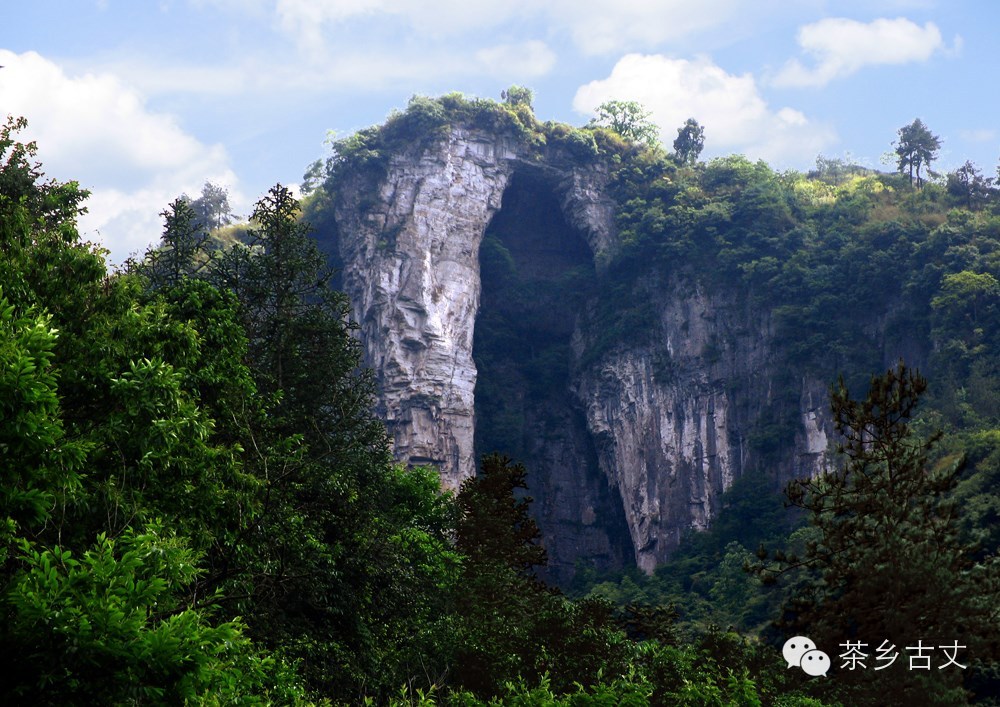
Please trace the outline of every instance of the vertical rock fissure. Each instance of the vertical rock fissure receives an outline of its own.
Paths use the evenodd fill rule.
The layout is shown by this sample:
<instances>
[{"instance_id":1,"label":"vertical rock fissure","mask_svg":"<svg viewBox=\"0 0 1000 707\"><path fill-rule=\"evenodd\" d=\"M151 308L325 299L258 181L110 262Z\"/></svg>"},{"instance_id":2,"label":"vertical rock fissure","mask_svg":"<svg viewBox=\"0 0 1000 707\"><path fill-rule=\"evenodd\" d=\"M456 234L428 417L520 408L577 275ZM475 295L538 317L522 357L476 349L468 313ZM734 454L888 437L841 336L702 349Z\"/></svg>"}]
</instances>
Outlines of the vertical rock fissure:
<instances>
[{"instance_id":1,"label":"vertical rock fissure","mask_svg":"<svg viewBox=\"0 0 1000 707\"><path fill-rule=\"evenodd\" d=\"M480 250L481 298L472 351L478 373L476 389L476 453L503 452L527 465L529 490L549 557L547 579L563 585L571 580L580 559L599 570L617 569L631 559L632 552L621 503L601 472L582 408L570 391L571 340L580 311L594 294L596 277L591 247L565 217L557 185L543 172L522 168L512 174L499 210L486 230Z\"/></svg>"}]
</instances>

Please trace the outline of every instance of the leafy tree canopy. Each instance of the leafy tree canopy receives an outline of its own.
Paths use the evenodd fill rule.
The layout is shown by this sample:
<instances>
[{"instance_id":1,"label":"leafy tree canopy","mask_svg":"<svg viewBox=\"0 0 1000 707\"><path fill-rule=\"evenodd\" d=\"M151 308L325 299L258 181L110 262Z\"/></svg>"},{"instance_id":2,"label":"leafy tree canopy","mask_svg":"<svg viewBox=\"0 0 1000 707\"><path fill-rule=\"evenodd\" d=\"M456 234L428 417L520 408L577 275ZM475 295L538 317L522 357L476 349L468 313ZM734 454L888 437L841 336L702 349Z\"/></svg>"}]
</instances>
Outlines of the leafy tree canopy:
<instances>
[{"instance_id":1,"label":"leafy tree canopy","mask_svg":"<svg viewBox=\"0 0 1000 707\"><path fill-rule=\"evenodd\" d=\"M692 165L696 163L704 147L705 135L704 129L694 118L689 118L682 127L678 129L678 135L673 143L674 155L679 164L686 165Z\"/></svg>"},{"instance_id":2,"label":"leafy tree canopy","mask_svg":"<svg viewBox=\"0 0 1000 707\"><path fill-rule=\"evenodd\" d=\"M635 101L610 100L603 103L596 109L596 115L591 121L590 125L607 127L624 138L638 144L655 147L659 144L659 129L650 119L651 113L639 103Z\"/></svg>"},{"instance_id":3,"label":"leafy tree canopy","mask_svg":"<svg viewBox=\"0 0 1000 707\"><path fill-rule=\"evenodd\" d=\"M931 162L936 158L941 145L940 137L932 134L925 124L918 118L910 124L898 129L898 139L894 144L897 157L897 168L900 173L908 173L911 185L915 181L918 187L922 185L921 169L925 167L929 170Z\"/></svg>"}]
</instances>

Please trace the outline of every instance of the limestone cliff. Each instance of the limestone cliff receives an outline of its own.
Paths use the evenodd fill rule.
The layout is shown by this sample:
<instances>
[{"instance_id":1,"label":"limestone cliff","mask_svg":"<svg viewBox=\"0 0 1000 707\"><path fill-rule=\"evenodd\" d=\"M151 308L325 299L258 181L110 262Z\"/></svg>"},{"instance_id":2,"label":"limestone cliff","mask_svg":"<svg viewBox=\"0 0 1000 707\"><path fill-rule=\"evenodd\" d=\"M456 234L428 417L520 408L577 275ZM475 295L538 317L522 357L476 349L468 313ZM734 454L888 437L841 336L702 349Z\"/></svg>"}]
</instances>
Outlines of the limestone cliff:
<instances>
[{"instance_id":1,"label":"limestone cliff","mask_svg":"<svg viewBox=\"0 0 1000 707\"><path fill-rule=\"evenodd\" d=\"M337 212L338 230L351 236L340 240L345 290L350 296L356 321L360 323L367 364L376 372L380 393L380 411L392 436L396 457L411 464L433 464L439 467L444 485L454 488L474 470L473 448L475 367L472 358L472 340L479 299L478 250L482 232L499 203L510 172L506 162L516 154L507 140L457 133L432 151L394 156L376 194L366 193L371 187L365 180L349 184Z\"/></svg>"},{"instance_id":2,"label":"limestone cliff","mask_svg":"<svg viewBox=\"0 0 1000 707\"><path fill-rule=\"evenodd\" d=\"M593 295L580 287L569 305L554 299L553 292L572 292L574 272L599 274L616 247L613 202L605 193L609 170L597 160L578 159L562 149L531 147L503 132L457 127L437 138L393 153L379 174L341 178L335 215L338 255L369 365L377 373L380 407L400 461L438 466L444 486L454 488L475 472L476 456L502 416L512 430L508 440L529 467L532 494L556 581L568 581L578 559L606 568L634 562L648 572L666 558L686 529L707 527L719 510L719 494L766 452L756 437L762 420L787 404L771 395L775 380L785 373L776 369L772 328L768 316L739 301L736 291L704 293L696 281L675 281L649 295L656 320L653 333L639 344L621 340L595 358L592 354L599 334L588 321ZM780 452L802 474L822 466L830 430L822 381L795 380L787 449ZM499 350L495 342L489 359L474 351L477 320L496 312L545 336L545 351ZM480 250L487 235L520 274L513 287L482 282ZM531 376L565 366L565 378L553 373L547 386L536 385ZM477 382L477 355L495 379ZM492 428L477 430L477 412Z\"/></svg>"},{"instance_id":3,"label":"limestone cliff","mask_svg":"<svg viewBox=\"0 0 1000 707\"><path fill-rule=\"evenodd\" d=\"M586 411L587 425L597 444L601 467L620 492L638 567L649 573L666 558L688 528L706 529L719 509L718 498L759 454L752 441L761 417L773 402L772 385L776 377L771 326L767 318L729 296L708 295L692 283L676 283L671 292L655 296L659 322L651 344L639 347L618 346L598 364L578 373L574 388ZM829 425L824 386L802 381L801 428L794 433L795 475L810 475L823 466L827 450L826 433ZM577 352L585 351L585 341L576 341Z\"/></svg>"},{"instance_id":4,"label":"limestone cliff","mask_svg":"<svg viewBox=\"0 0 1000 707\"><path fill-rule=\"evenodd\" d=\"M545 171L557 183L562 205L599 258L613 245L613 205L602 193L602 170L527 162L527 149L508 136L456 128L429 149L393 155L374 196L367 180L348 182L336 212L338 231L351 236L339 240L340 257L344 265L344 288L350 296L366 352L366 362L375 370L380 386L380 410L388 426L398 458L412 464L434 464L440 469L444 486L455 488L476 470L473 455L475 366L472 356L473 333L480 295L479 248L486 226L499 208L507 183L515 169Z\"/></svg>"}]
</instances>

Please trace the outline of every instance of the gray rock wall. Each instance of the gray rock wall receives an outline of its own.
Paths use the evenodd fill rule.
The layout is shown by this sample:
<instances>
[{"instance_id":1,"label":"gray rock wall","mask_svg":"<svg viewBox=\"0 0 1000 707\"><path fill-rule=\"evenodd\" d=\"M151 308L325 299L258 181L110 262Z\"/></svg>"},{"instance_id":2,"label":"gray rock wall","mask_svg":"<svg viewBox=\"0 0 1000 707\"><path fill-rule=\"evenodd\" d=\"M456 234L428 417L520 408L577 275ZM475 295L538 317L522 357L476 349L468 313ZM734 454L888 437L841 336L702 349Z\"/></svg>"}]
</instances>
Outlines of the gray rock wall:
<instances>
[{"instance_id":1,"label":"gray rock wall","mask_svg":"<svg viewBox=\"0 0 1000 707\"><path fill-rule=\"evenodd\" d=\"M473 456L475 367L472 357L473 334L480 289L478 256L482 234L493 213L498 209L516 155L510 139L456 130L434 150L394 156L373 200L364 181L346 189L337 212L339 232L351 235L340 240L340 255L344 263L344 286L351 299L354 319L360 324L367 365L376 372L380 393L380 411L392 438L397 459L413 464L433 464L440 469L443 486L454 489L476 468Z\"/></svg>"},{"instance_id":2,"label":"gray rock wall","mask_svg":"<svg viewBox=\"0 0 1000 707\"><path fill-rule=\"evenodd\" d=\"M648 573L666 559L687 529L707 529L718 512L720 495L755 460L751 440L762 412L772 400L775 366L770 322L735 300L721 295L707 295L690 283L675 283L673 287L655 297L659 320L652 344L635 347L619 346L596 365L578 373L574 388L586 410L588 428L596 441L601 468L620 493L638 566ZM797 474L812 475L826 464L827 434L830 424L824 385L802 381L801 431L797 432L794 453ZM586 343L577 341L576 348L582 352Z\"/></svg>"},{"instance_id":3,"label":"gray rock wall","mask_svg":"<svg viewBox=\"0 0 1000 707\"><path fill-rule=\"evenodd\" d=\"M344 281L363 340L367 365L375 369L380 389L379 409L392 436L396 457L405 463L437 465L444 487L455 488L475 471L474 446L476 368L471 347L480 297L479 249L486 227L499 208L511 176L520 169L549 182L558 195L565 219L588 244L599 272L615 249L614 205L604 192L608 171L553 153L540 157L509 137L459 127L429 148L394 155L383 178L374 186L364 179L344 182L336 213ZM769 321L729 295L707 295L692 283L680 283L656 294L657 328L653 340L640 346L620 345L585 367L575 366L571 389L590 441L579 443L579 431L565 430L558 447L540 453L540 463L553 467L530 492L538 499L546 545L559 548L555 560L567 568L577 559L615 556L613 532L584 532L610 516L625 520L636 564L647 572L664 560L687 528L707 528L719 509L719 495L743 472L754 453L747 439L772 396L774 346ZM796 472L811 473L823 466L830 430L824 385L802 380L793 456ZM571 458L585 448L594 449L607 492L599 492L573 468L582 468L587 460ZM592 338L578 323L573 346L577 363ZM609 513L608 502L622 504Z\"/></svg>"}]
</instances>

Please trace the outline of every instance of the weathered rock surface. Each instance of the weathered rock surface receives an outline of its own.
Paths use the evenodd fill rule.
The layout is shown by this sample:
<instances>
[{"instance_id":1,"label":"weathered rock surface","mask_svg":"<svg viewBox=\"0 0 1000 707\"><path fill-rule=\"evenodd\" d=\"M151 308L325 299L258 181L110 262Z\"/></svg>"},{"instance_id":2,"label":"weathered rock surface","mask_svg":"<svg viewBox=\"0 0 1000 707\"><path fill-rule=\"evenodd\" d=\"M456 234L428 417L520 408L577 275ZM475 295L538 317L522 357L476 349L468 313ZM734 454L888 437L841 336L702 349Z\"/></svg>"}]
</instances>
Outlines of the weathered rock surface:
<instances>
[{"instance_id":1,"label":"weathered rock surface","mask_svg":"<svg viewBox=\"0 0 1000 707\"><path fill-rule=\"evenodd\" d=\"M367 364L376 372L380 390L380 409L393 439L396 457L411 464L432 464L440 468L443 484L453 489L474 472L474 390L477 371L472 356L473 332L480 294L479 247L487 224L499 208L506 185L515 169L542 171L556 184L567 213L595 252L603 257L613 245L613 205L602 192L607 173L585 167L525 162L527 152L511 138L481 131L456 129L430 150L395 155L374 196L364 180L348 185L337 211L338 230L351 236L340 239L339 248L344 267L344 288L351 298L354 318L360 323Z\"/></svg>"},{"instance_id":2,"label":"weathered rock surface","mask_svg":"<svg viewBox=\"0 0 1000 707\"><path fill-rule=\"evenodd\" d=\"M602 470L619 490L638 566L648 573L665 560L687 529L706 529L718 511L718 498L751 464L756 453L750 440L762 412L770 404L775 374L769 321L746 307L719 295L709 296L690 283L679 283L656 302L660 315L652 346L619 347L597 365L581 372L576 379L576 392L586 408L587 425L595 440ZM812 475L825 464L829 422L824 388L803 381L801 431L796 433L796 473ZM576 341L577 351L583 351L584 342ZM817 387L824 393L814 396Z\"/></svg>"},{"instance_id":3,"label":"weathered rock surface","mask_svg":"<svg viewBox=\"0 0 1000 707\"><path fill-rule=\"evenodd\" d=\"M396 457L411 464L434 464L440 469L444 486L454 488L475 471L473 454L475 366L472 357L472 342L480 288L478 257L481 237L492 214L499 208L510 170L510 161L518 156L510 140L499 137L456 131L435 150L394 156L370 208L362 206L374 199L363 182L347 193L337 213L340 232L352 234L340 242L345 291L349 294L365 347L366 362L377 374L380 392L380 411L392 436Z\"/></svg>"},{"instance_id":4,"label":"weathered rock surface","mask_svg":"<svg viewBox=\"0 0 1000 707\"><path fill-rule=\"evenodd\" d=\"M621 564L623 525L636 563L647 572L664 560L687 528L706 528L719 510L719 496L760 452L751 438L760 419L774 404L774 344L769 320L732 296L702 293L695 283L678 283L655 296L656 332L642 345L621 344L585 366L580 364L593 336L577 317L573 339L573 377L565 406L544 415L528 412L526 426L565 419L565 429L535 434L531 491L549 552L562 582L572 575L573 562L582 559L605 567ZM442 141L392 156L383 178L345 180L336 211L344 284L360 327L367 364L376 372L380 392L379 407L389 429L397 458L406 463L438 466L444 487L454 488L475 472L476 384L473 339L481 292L479 252L484 233L515 174L554 191L566 222L586 244L599 272L616 246L613 203L604 193L608 171L552 151L539 156L508 136L455 127ZM788 452L797 472L809 473L822 466L831 432L824 385L809 380L794 382L800 408L795 412L794 449Z\"/></svg>"}]
</instances>

